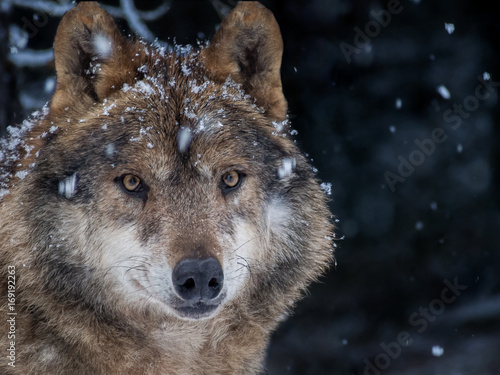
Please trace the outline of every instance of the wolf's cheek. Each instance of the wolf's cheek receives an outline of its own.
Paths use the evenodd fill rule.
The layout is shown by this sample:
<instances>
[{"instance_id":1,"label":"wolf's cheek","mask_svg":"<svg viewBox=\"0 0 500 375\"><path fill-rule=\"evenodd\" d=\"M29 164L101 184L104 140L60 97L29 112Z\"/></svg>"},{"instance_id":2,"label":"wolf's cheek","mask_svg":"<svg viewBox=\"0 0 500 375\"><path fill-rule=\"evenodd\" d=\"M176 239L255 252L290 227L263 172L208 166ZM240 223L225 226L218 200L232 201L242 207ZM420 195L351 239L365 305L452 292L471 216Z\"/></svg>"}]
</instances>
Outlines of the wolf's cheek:
<instances>
[{"instance_id":1,"label":"wolf's cheek","mask_svg":"<svg viewBox=\"0 0 500 375\"><path fill-rule=\"evenodd\" d=\"M271 198L261 208L263 212L257 216L262 217L262 221L258 224L242 218L235 223L234 235L227 241L233 245L224 251L224 268L226 276L227 301L244 293L253 273L256 275L262 272L268 272L273 266L277 259L286 257L286 251L293 235L291 226L293 211L283 198Z\"/></svg>"},{"instance_id":2,"label":"wolf's cheek","mask_svg":"<svg viewBox=\"0 0 500 375\"><path fill-rule=\"evenodd\" d=\"M225 276L226 301L228 301L241 294L252 271L252 267L260 256L261 240L262 236L259 233L258 228L242 219L238 219L234 226L234 234L231 236L227 235L221 239L225 244L223 258L223 265Z\"/></svg>"},{"instance_id":3,"label":"wolf's cheek","mask_svg":"<svg viewBox=\"0 0 500 375\"><path fill-rule=\"evenodd\" d=\"M151 265L154 264L153 254L138 240L133 226L109 226L99 228L100 245L99 251L95 260L98 269L106 275L106 278L120 294L125 295L129 298L133 299L137 298L144 292L153 294L157 292L152 286L160 284L161 280L153 280L151 273ZM161 266L168 268L166 263Z\"/></svg>"},{"instance_id":4,"label":"wolf's cheek","mask_svg":"<svg viewBox=\"0 0 500 375\"><path fill-rule=\"evenodd\" d=\"M284 199L278 198L274 198L268 204L266 208L266 213L265 217L267 220L266 226L268 231L268 235L278 236L286 234L288 224L291 219L292 211Z\"/></svg>"}]
</instances>

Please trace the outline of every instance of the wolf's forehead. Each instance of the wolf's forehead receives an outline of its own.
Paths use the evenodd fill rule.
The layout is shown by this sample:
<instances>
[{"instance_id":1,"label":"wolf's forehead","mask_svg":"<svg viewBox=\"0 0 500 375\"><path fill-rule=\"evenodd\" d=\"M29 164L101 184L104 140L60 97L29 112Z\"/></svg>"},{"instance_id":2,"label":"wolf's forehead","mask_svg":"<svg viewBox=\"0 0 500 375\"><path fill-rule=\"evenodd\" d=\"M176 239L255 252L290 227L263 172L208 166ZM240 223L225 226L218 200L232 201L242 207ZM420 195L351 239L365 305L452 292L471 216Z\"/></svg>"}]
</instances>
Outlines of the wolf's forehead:
<instances>
[{"instance_id":1,"label":"wolf's forehead","mask_svg":"<svg viewBox=\"0 0 500 375\"><path fill-rule=\"evenodd\" d=\"M114 100L104 101L100 115L108 116L114 108L114 122L124 124L131 133L139 129L141 136L150 133L157 133L163 137L174 139L178 144L178 149L181 153L186 151L194 138L215 138L232 137L231 133L239 133L250 122L254 122L256 116L260 115L258 108L244 94L239 86L229 80L220 86L209 79L191 78L183 75L179 76L165 77L158 75L149 75L138 81L132 86L125 83L121 91L127 95ZM170 80L177 80L176 84L170 87Z\"/></svg>"},{"instance_id":2,"label":"wolf's forehead","mask_svg":"<svg viewBox=\"0 0 500 375\"><path fill-rule=\"evenodd\" d=\"M106 133L104 145L106 158L114 163L127 164L129 160L143 160L139 163L157 167L159 163L168 165L169 170L179 163L180 167L187 162L198 168L220 168L234 164L242 164L255 155L260 155L260 146L266 136L264 131L257 129L252 119L232 114L224 119L222 110L213 110L203 111L192 117L180 116L174 112L160 116L156 113L150 113L139 108L132 112L127 112L125 122L102 127L98 130ZM115 130L121 133L117 140Z\"/></svg>"},{"instance_id":3,"label":"wolf's forehead","mask_svg":"<svg viewBox=\"0 0 500 375\"><path fill-rule=\"evenodd\" d=\"M105 100L93 115L98 117L100 125L106 134L107 142L106 156L119 155L125 161L131 155L151 161L150 165L157 165L159 160L164 160L172 166L172 161L188 160L199 169L205 167L208 159L212 167L231 164L236 153L244 160L260 155L259 147L265 142L269 143L273 126L250 96L246 95L241 85L229 78L222 82L216 82L209 78L197 55L180 56L176 55L160 56L151 54L141 62L139 69L140 74L134 82L126 83L118 89L118 93ZM133 150L132 154L126 154ZM118 136L120 141L116 142Z\"/></svg>"}]
</instances>

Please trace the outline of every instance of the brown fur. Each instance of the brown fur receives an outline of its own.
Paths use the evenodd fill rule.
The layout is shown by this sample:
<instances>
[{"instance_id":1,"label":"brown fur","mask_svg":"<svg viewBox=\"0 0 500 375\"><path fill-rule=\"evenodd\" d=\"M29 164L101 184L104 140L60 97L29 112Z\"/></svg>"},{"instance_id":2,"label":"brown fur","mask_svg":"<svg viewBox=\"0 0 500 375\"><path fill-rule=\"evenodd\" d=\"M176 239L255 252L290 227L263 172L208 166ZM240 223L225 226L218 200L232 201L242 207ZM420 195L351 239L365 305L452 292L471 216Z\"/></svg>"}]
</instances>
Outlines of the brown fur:
<instances>
[{"instance_id":1,"label":"brown fur","mask_svg":"<svg viewBox=\"0 0 500 375\"><path fill-rule=\"evenodd\" d=\"M187 53L163 51L139 41L124 40L111 17L94 2L81 2L62 18L55 41L57 88L49 107L12 153L20 160L5 164L7 193L0 202L0 226L1 312L6 317L7 266L16 266L16 367L8 366L4 355L0 363L0 374L254 374L263 370L263 361L270 334L309 284L323 272L331 260L332 227L325 197L313 174L312 168L287 134L286 105L281 86L280 71L283 41L273 14L257 2L242 2L228 15L207 48ZM218 309L209 316L186 318L175 313L175 294L169 288L171 268L187 257L212 256L223 265L225 284ZM118 184L119 176L131 173L141 177L149 188L143 195L130 196ZM243 171L245 178L237 191L224 193L219 177L229 170ZM71 176L76 177L76 192L65 193L64 183ZM283 175L277 173L285 161L294 159L294 168ZM190 136L187 148L180 147L180 128ZM1 348L9 345L3 324L0 337ZM109 43L110 51L95 43L96 36Z\"/></svg>"}]
</instances>

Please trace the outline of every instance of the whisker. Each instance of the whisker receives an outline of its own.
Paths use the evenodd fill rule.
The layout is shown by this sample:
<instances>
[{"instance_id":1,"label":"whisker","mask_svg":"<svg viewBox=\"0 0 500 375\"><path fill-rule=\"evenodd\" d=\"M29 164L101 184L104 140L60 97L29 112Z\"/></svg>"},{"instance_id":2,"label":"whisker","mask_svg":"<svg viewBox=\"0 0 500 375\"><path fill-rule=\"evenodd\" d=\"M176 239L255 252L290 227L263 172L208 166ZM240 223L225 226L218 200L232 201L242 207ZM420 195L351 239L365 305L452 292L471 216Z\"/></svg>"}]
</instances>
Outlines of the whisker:
<instances>
[{"instance_id":1,"label":"whisker","mask_svg":"<svg viewBox=\"0 0 500 375\"><path fill-rule=\"evenodd\" d=\"M248 240L236 248L231 251L235 252L245 245L252 241L264 236L260 235L258 236L257 236Z\"/></svg>"}]
</instances>

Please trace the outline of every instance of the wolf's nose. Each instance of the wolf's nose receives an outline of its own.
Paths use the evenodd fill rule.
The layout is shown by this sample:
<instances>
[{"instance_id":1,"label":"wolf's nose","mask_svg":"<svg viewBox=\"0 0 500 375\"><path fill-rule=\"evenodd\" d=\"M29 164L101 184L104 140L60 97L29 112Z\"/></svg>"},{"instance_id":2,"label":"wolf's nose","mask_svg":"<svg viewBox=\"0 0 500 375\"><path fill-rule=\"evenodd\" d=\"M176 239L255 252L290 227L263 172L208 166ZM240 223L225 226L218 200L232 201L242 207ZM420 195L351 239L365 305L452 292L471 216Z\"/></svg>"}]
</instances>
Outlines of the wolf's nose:
<instances>
[{"instance_id":1,"label":"wolf's nose","mask_svg":"<svg viewBox=\"0 0 500 375\"><path fill-rule=\"evenodd\" d=\"M172 277L174 287L180 297L187 301L210 300L216 298L222 289L224 276L222 268L217 259L210 257L199 259L183 259L175 266Z\"/></svg>"}]
</instances>

